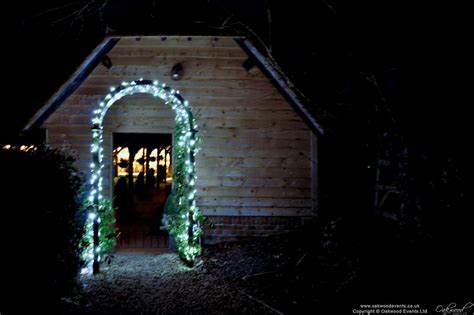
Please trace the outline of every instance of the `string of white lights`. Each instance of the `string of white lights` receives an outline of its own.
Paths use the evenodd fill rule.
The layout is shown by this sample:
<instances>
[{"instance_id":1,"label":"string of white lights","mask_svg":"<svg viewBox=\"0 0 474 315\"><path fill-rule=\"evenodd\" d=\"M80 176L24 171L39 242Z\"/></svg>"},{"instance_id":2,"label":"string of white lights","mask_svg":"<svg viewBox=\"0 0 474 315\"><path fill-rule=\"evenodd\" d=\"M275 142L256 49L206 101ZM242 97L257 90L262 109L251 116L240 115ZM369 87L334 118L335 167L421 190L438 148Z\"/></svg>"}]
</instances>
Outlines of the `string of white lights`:
<instances>
[{"instance_id":1,"label":"string of white lights","mask_svg":"<svg viewBox=\"0 0 474 315\"><path fill-rule=\"evenodd\" d=\"M196 177L195 155L198 150L197 124L192 114L192 109L189 103L183 99L178 91L156 81L139 79L135 81L125 82L116 87L111 87L108 93L93 112L92 125L92 142L91 146L92 162L90 166L90 178L89 183L91 187L88 197L89 213L86 225L86 232L89 240L93 240L85 250L84 256L87 260L87 268L83 271L98 273L101 256L99 229L101 213L99 203L104 198L101 192L103 180L102 174L104 154L102 145L103 141L103 122L108 109L116 102L126 96L141 93L149 94L159 98L169 104L176 114L175 119L176 124L175 133L175 163L173 173L173 179L174 183L172 197L175 201L173 212L167 214L168 229L170 234L174 237L179 255L188 263L192 265L201 251L200 240L202 215L196 206L195 197L196 191L195 187Z\"/></svg>"}]
</instances>

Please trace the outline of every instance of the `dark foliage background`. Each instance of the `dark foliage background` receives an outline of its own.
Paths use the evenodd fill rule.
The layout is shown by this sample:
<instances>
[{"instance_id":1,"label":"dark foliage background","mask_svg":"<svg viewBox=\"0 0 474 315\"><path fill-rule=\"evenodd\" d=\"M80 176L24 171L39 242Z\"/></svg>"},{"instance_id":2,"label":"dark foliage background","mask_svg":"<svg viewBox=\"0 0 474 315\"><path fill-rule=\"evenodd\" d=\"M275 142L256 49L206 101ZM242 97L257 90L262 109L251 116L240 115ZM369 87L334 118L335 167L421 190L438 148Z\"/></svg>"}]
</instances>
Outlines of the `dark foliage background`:
<instances>
[{"instance_id":1,"label":"dark foliage background","mask_svg":"<svg viewBox=\"0 0 474 315\"><path fill-rule=\"evenodd\" d=\"M82 236L84 220L83 213L79 211L81 203L79 199L82 182L71 166L72 160L55 151L42 147L34 152L24 152L17 150L0 150L0 164L2 168L2 188L0 192L2 203L0 215L0 244L3 253L0 265L0 311L6 314L19 314L46 311L51 314L59 311L60 299L75 287L75 280L80 267L79 241Z\"/></svg>"},{"instance_id":2,"label":"dark foliage background","mask_svg":"<svg viewBox=\"0 0 474 315\"><path fill-rule=\"evenodd\" d=\"M213 34L218 35L235 34L249 36L262 47L266 46L288 76L308 99L308 103L325 130L325 136L320 138L320 217L322 226L332 231L324 242L330 247L342 244L359 255L364 264L360 270L366 277L393 287L393 292L372 290L388 297L402 291L418 296L415 285L425 283L425 299L440 300L444 293L451 298L465 295L473 262L467 253L472 246L470 227L473 221L469 210L466 172L470 139L469 88L466 80L469 30L467 10L459 5L396 1L296 1L291 2L212 0L185 1L151 0L105 0L83 1L47 0L49 1L10 3L11 9L2 12L7 42L5 72L10 79L8 86L12 99L2 110L2 142L8 141L51 94L72 72L105 35L122 34ZM380 186L392 187L396 194L381 192ZM315 232L315 245L323 242ZM377 171L385 172L382 178L377 178ZM341 262L345 254L336 254Z\"/></svg>"}]
</instances>

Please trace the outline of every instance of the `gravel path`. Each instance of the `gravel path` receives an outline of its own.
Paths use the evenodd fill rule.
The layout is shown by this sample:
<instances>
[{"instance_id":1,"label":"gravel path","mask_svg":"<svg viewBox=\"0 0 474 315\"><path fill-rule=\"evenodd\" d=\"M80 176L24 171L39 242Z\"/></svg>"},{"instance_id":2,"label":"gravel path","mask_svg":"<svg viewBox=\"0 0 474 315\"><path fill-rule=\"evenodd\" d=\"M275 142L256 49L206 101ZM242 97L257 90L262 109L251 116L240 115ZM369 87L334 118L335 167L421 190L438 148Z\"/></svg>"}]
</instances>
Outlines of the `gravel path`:
<instances>
[{"instance_id":1,"label":"gravel path","mask_svg":"<svg viewBox=\"0 0 474 315\"><path fill-rule=\"evenodd\" d=\"M118 253L109 267L103 269L101 274L95 277L85 276L81 279L82 289L73 299L66 299L67 308L69 313L82 314L194 314L275 313L269 308L245 293L227 277L221 274L219 270L215 268L211 271L203 266L191 269L182 264L178 257L174 254L168 253L161 254L145 253Z\"/></svg>"}]
</instances>

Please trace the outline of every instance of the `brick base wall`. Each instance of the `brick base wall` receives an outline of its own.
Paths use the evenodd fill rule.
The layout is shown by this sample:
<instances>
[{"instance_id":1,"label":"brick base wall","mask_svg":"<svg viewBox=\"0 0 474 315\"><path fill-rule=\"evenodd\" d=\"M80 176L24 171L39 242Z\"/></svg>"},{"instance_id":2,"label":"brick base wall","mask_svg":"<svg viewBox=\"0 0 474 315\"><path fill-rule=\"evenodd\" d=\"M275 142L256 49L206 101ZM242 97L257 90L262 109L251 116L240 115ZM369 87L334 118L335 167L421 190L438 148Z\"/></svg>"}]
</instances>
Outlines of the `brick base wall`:
<instances>
[{"instance_id":1,"label":"brick base wall","mask_svg":"<svg viewBox=\"0 0 474 315\"><path fill-rule=\"evenodd\" d=\"M265 217L243 216L208 216L204 226L203 240L205 244L213 244L228 241L235 241L243 238L264 236L284 233L292 231L297 229L303 225L315 219L312 217Z\"/></svg>"}]
</instances>

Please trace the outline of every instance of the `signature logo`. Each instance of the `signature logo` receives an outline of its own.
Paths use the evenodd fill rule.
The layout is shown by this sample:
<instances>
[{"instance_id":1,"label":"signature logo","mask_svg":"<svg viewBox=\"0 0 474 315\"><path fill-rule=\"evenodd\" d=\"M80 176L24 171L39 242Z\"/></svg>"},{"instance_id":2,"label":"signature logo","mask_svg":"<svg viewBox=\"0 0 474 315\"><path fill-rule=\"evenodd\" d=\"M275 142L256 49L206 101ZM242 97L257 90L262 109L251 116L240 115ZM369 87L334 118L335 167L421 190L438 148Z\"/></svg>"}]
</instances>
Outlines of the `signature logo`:
<instances>
[{"instance_id":1,"label":"signature logo","mask_svg":"<svg viewBox=\"0 0 474 315\"><path fill-rule=\"evenodd\" d=\"M435 309L436 312L441 313L444 315L453 313L462 314L463 314L463 312L473 307L474 307L474 303L470 302L466 303L463 307L457 307L457 304L453 302L449 304L445 307L441 305L438 305Z\"/></svg>"}]
</instances>

